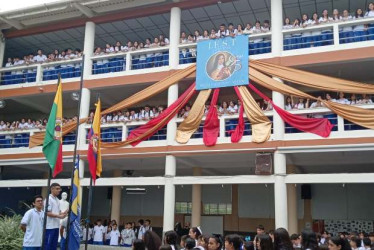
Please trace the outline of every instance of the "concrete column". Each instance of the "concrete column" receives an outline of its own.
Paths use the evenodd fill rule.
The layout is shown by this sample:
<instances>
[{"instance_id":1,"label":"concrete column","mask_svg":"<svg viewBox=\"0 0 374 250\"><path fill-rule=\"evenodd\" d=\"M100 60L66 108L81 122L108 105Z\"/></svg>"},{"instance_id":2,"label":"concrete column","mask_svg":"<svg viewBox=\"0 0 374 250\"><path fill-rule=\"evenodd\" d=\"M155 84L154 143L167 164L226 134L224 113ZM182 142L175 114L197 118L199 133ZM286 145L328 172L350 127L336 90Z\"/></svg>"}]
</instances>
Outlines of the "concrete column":
<instances>
[{"instance_id":1,"label":"concrete column","mask_svg":"<svg viewBox=\"0 0 374 250\"><path fill-rule=\"evenodd\" d=\"M274 152L274 170L275 180L274 187L275 209L275 228L284 227L282 228L288 229L287 202L287 187L285 182L286 168L286 158L285 154Z\"/></svg>"},{"instance_id":2,"label":"concrete column","mask_svg":"<svg viewBox=\"0 0 374 250\"><path fill-rule=\"evenodd\" d=\"M175 187L173 183L173 178L175 177L176 173L176 160L175 156L171 155L167 155L166 157L165 168L165 175L166 179L164 189L164 203L163 226L163 230L164 234L165 232L170 230L174 230L175 198Z\"/></svg>"},{"instance_id":3,"label":"concrete column","mask_svg":"<svg viewBox=\"0 0 374 250\"><path fill-rule=\"evenodd\" d=\"M169 35L170 39L169 56L169 63L170 69L176 69L179 64L179 41L181 21L181 9L178 7L172 7L170 15L170 30ZM167 125L167 140L168 146L174 144L177 127L176 120L176 115ZM178 99L178 84L173 84L175 85L170 86L168 90L168 106L170 105Z\"/></svg>"},{"instance_id":4,"label":"concrete column","mask_svg":"<svg viewBox=\"0 0 374 250\"><path fill-rule=\"evenodd\" d=\"M273 132L275 140L283 140L285 132L285 124L284 122L275 110L273 110ZM278 106L282 108L284 108L284 95L278 92L273 91L272 94L272 99L274 103ZM283 81L278 78L274 77L272 78L283 83Z\"/></svg>"},{"instance_id":5,"label":"concrete column","mask_svg":"<svg viewBox=\"0 0 374 250\"><path fill-rule=\"evenodd\" d=\"M89 116L90 104L90 90L87 88L82 88L81 102L80 111L80 117L83 118L87 117ZM87 132L85 128L85 124L81 124L80 126L79 124L79 138L77 138L78 142L78 149L87 149L86 144L86 140Z\"/></svg>"},{"instance_id":6,"label":"concrete column","mask_svg":"<svg viewBox=\"0 0 374 250\"><path fill-rule=\"evenodd\" d=\"M277 57L281 55L281 53L283 50L283 35L282 31L283 27L283 15L282 0L271 0L271 30L272 50L273 56Z\"/></svg>"},{"instance_id":7,"label":"concrete column","mask_svg":"<svg viewBox=\"0 0 374 250\"><path fill-rule=\"evenodd\" d=\"M288 230L290 234L299 233L298 226L298 219L297 198L297 193L296 186L293 184L287 184L287 198L288 218ZM291 165L290 165L288 166L287 167L287 174L294 174L295 172L295 166Z\"/></svg>"},{"instance_id":8,"label":"concrete column","mask_svg":"<svg viewBox=\"0 0 374 250\"><path fill-rule=\"evenodd\" d=\"M170 29L169 36L170 40L169 55L169 64L171 69L175 69L179 64L179 47L178 49L180 35L181 21L181 9L178 7L174 7L171 9L170 16Z\"/></svg>"},{"instance_id":9,"label":"concrete column","mask_svg":"<svg viewBox=\"0 0 374 250\"><path fill-rule=\"evenodd\" d=\"M303 227L307 229L312 229L312 225L313 221L312 216L312 209L311 200L309 199L304 199L304 223Z\"/></svg>"},{"instance_id":10,"label":"concrete column","mask_svg":"<svg viewBox=\"0 0 374 250\"><path fill-rule=\"evenodd\" d=\"M122 190L120 186L114 186L113 188L111 204L111 220L116 220L117 223L121 222L120 221L121 200L121 192ZM114 170L113 173L113 177L121 177L122 175L122 170Z\"/></svg>"},{"instance_id":11,"label":"concrete column","mask_svg":"<svg viewBox=\"0 0 374 250\"><path fill-rule=\"evenodd\" d=\"M85 57L85 59L83 73L83 77L86 78L92 74L92 62L91 58L94 52L95 29L95 23L88 21L85 26L84 51Z\"/></svg>"},{"instance_id":12,"label":"concrete column","mask_svg":"<svg viewBox=\"0 0 374 250\"><path fill-rule=\"evenodd\" d=\"M193 227L200 226L201 224L201 206L202 208L201 201L202 201L201 196L201 185L199 184L196 184L192 185L192 206L191 225ZM193 175L196 176L201 176L202 172L202 169L198 167L194 167L193 170Z\"/></svg>"},{"instance_id":13,"label":"concrete column","mask_svg":"<svg viewBox=\"0 0 374 250\"><path fill-rule=\"evenodd\" d=\"M5 51L6 41L4 37L2 32L0 30L0 67L1 69L4 65L4 59Z\"/></svg>"}]
</instances>

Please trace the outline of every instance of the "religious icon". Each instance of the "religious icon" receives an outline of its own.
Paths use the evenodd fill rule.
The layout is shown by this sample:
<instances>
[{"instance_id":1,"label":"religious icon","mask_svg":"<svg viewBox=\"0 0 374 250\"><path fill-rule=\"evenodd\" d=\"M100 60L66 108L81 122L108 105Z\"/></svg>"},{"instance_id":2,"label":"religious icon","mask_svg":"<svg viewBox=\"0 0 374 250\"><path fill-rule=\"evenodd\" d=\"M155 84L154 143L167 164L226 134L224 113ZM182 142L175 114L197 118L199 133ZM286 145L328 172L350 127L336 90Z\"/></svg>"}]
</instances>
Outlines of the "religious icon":
<instances>
[{"instance_id":1,"label":"religious icon","mask_svg":"<svg viewBox=\"0 0 374 250\"><path fill-rule=\"evenodd\" d=\"M211 56L207 62L206 67L206 71L208 75L211 79L215 81L219 81L224 80L228 78L238 70L242 69L241 68L240 60L238 60L235 56L228 52L224 51L220 51Z\"/></svg>"}]
</instances>

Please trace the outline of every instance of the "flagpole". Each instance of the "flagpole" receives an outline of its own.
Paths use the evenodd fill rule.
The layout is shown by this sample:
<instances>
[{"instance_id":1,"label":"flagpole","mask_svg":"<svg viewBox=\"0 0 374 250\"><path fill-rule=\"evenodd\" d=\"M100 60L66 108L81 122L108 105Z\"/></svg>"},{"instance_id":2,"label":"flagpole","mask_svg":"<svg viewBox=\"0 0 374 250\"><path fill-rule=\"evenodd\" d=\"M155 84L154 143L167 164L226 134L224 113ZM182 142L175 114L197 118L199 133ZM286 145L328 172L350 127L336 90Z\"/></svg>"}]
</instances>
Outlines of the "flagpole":
<instances>
[{"instance_id":1,"label":"flagpole","mask_svg":"<svg viewBox=\"0 0 374 250\"><path fill-rule=\"evenodd\" d=\"M85 54L83 54L82 59L82 67L80 80L79 99L78 105L77 116L76 129L75 127L76 134L74 146L73 163L72 165L71 176L70 193L69 198L70 202L69 203L68 218L67 225L66 240L65 249L67 250L68 248L70 232L71 227L70 224L71 213L72 199L72 193L74 178L74 174L77 155L77 147L79 135L78 131L79 131L81 105L82 101L82 94L83 82L84 70Z\"/></svg>"},{"instance_id":2,"label":"flagpole","mask_svg":"<svg viewBox=\"0 0 374 250\"><path fill-rule=\"evenodd\" d=\"M44 212L43 227L42 245L41 249L44 250L46 246L45 245L46 229L47 219L47 215L49 203L50 189L51 182L52 170L48 164L48 166L49 170L47 186L47 191L46 204L44 208Z\"/></svg>"},{"instance_id":3,"label":"flagpole","mask_svg":"<svg viewBox=\"0 0 374 250\"><path fill-rule=\"evenodd\" d=\"M93 186L92 184L93 180L91 175L90 182L89 191L89 195L87 211L86 228L85 246L85 250L87 250L88 246L88 240L89 226L90 222L91 208L93 192Z\"/></svg>"}]
</instances>

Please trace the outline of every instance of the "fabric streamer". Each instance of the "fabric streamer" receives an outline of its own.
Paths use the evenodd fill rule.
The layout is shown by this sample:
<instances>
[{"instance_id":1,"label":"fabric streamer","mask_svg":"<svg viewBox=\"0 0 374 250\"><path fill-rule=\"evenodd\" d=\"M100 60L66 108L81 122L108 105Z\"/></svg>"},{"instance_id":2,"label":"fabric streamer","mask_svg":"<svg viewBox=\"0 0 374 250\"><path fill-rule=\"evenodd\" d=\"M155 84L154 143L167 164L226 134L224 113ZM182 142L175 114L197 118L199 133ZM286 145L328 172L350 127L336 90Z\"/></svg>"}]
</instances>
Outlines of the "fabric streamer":
<instances>
[{"instance_id":1,"label":"fabric streamer","mask_svg":"<svg viewBox=\"0 0 374 250\"><path fill-rule=\"evenodd\" d=\"M127 140L118 142L104 143L101 144L103 148L114 148L129 145L135 146L141 142L149 138L160 129L166 125L190 99L196 91L195 89L196 85L194 83L171 105L166 109L158 116L145 124L133 130L130 134Z\"/></svg>"},{"instance_id":2,"label":"fabric streamer","mask_svg":"<svg viewBox=\"0 0 374 250\"><path fill-rule=\"evenodd\" d=\"M307 118L300 116L292 114L282 109L276 105L274 103L272 100L262 93L256 88L255 88L253 84L249 84L249 87L257 94L262 98L267 101L271 103L276 111L279 115L285 122L298 129L302 131L313 133L319 135L323 137L327 137L330 135L331 131L334 126L331 124L327 118Z\"/></svg>"},{"instance_id":3,"label":"fabric streamer","mask_svg":"<svg viewBox=\"0 0 374 250\"><path fill-rule=\"evenodd\" d=\"M239 114L238 123L234 131L231 135L231 142L236 143L240 141L244 133L245 124L244 123L244 114L243 101L239 90L237 86L234 87L234 88L238 97L242 104L239 107Z\"/></svg>"},{"instance_id":4,"label":"fabric streamer","mask_svg":"<svg viewBox=\"0 0 374 250\"><path fill-rule=\"evenodd\" d=\"M193 134L199 127L201 123L204 113L205 104L210 95L212 90L210 89L206 89L208 90L201 90L190 111L188 115L178 127L176 135L176 141L179 143L183 144L187 143Z\"/></svg>"},{"instance_id":5,"label":"fabric streamer","mask_svg":"<svg viewBox=\"0 0 374 250\"><path fill-rule=\"evenodd\" d=\"M271 134L271 128L272 124L268 117L264 115L263 111L261 109L256 102L246 87L247 86L239 86L238 88L243 100L243 104L245 113L251 124L252 131L252 135L251 140L256 143L262 143L266 141L270 138Z\"/></svg>"},{"instance_id":6,"label":"fabric streamer","mask_svg":"<svg viewBox=\"0 0 374 250\"><path fill-rule=\"evenodd\" d=\"M217 103L220 90L221 89L217 88L215 89L214 90L213 95L203 128L203 140L205 145L208 146L213 146L216 144L219 133L219 125L220 123L218 118L217 107Z\"/></svg>"}]
</instances>

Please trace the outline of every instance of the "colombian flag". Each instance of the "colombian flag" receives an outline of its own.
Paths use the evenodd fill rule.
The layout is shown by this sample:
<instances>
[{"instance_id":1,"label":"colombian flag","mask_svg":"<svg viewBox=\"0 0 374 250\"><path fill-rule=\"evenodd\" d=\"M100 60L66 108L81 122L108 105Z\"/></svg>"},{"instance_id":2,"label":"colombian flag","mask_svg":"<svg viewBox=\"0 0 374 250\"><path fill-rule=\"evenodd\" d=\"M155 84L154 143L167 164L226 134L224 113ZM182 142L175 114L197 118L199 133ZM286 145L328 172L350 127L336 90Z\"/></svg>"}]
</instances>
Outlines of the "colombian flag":
<instances>
[{"instance_id":1,"label":"colombian flag","mask_svg":"<svg viewBox=\"0 0 374 250\"><path fill-rule=\"evenodd\" d=\"M73 184L72 189L71 204L70 226L69 237L68 248L66 249L73 250L78 250L80 246L80 238L82 234L82 231L80 227L80 220L81 216L80 201L81 193L79 175L79 156L78 154L77 160L75 164Z\"/></svg>"},{"instance_id":2,"label":"colombian flag","mask_svg":"<svg viewBox=\"0 0 374 250\"><path fill-rule=\"evenodd\" d=\"M100 147L101 143L100 138L100 133L101 115L100 117L101 109L101 103L100 99L98 99L98 103L96 105L96 109L92 125L88 135L89 143L87 156L89 164L89 167L92 179L93 179L93 183L95 183L96 179L100 177L101 175L102 170L101 151Z\"/></svg>"},{"instance_id":3,"label":"colombian flag","mask_svg":"<svg viewBox=\"0 0 374 250\"><path fill-rule=\"evenodd\" d=\"M62 92L61 79L59 78L57 91L55 97L49 117L48 122L46 127L46 131L44 140L43 145L43 152L52 170L53 177L56 177L58 173L59 173L63 170L62 159Z\"/></svg>"}]
</instances>

